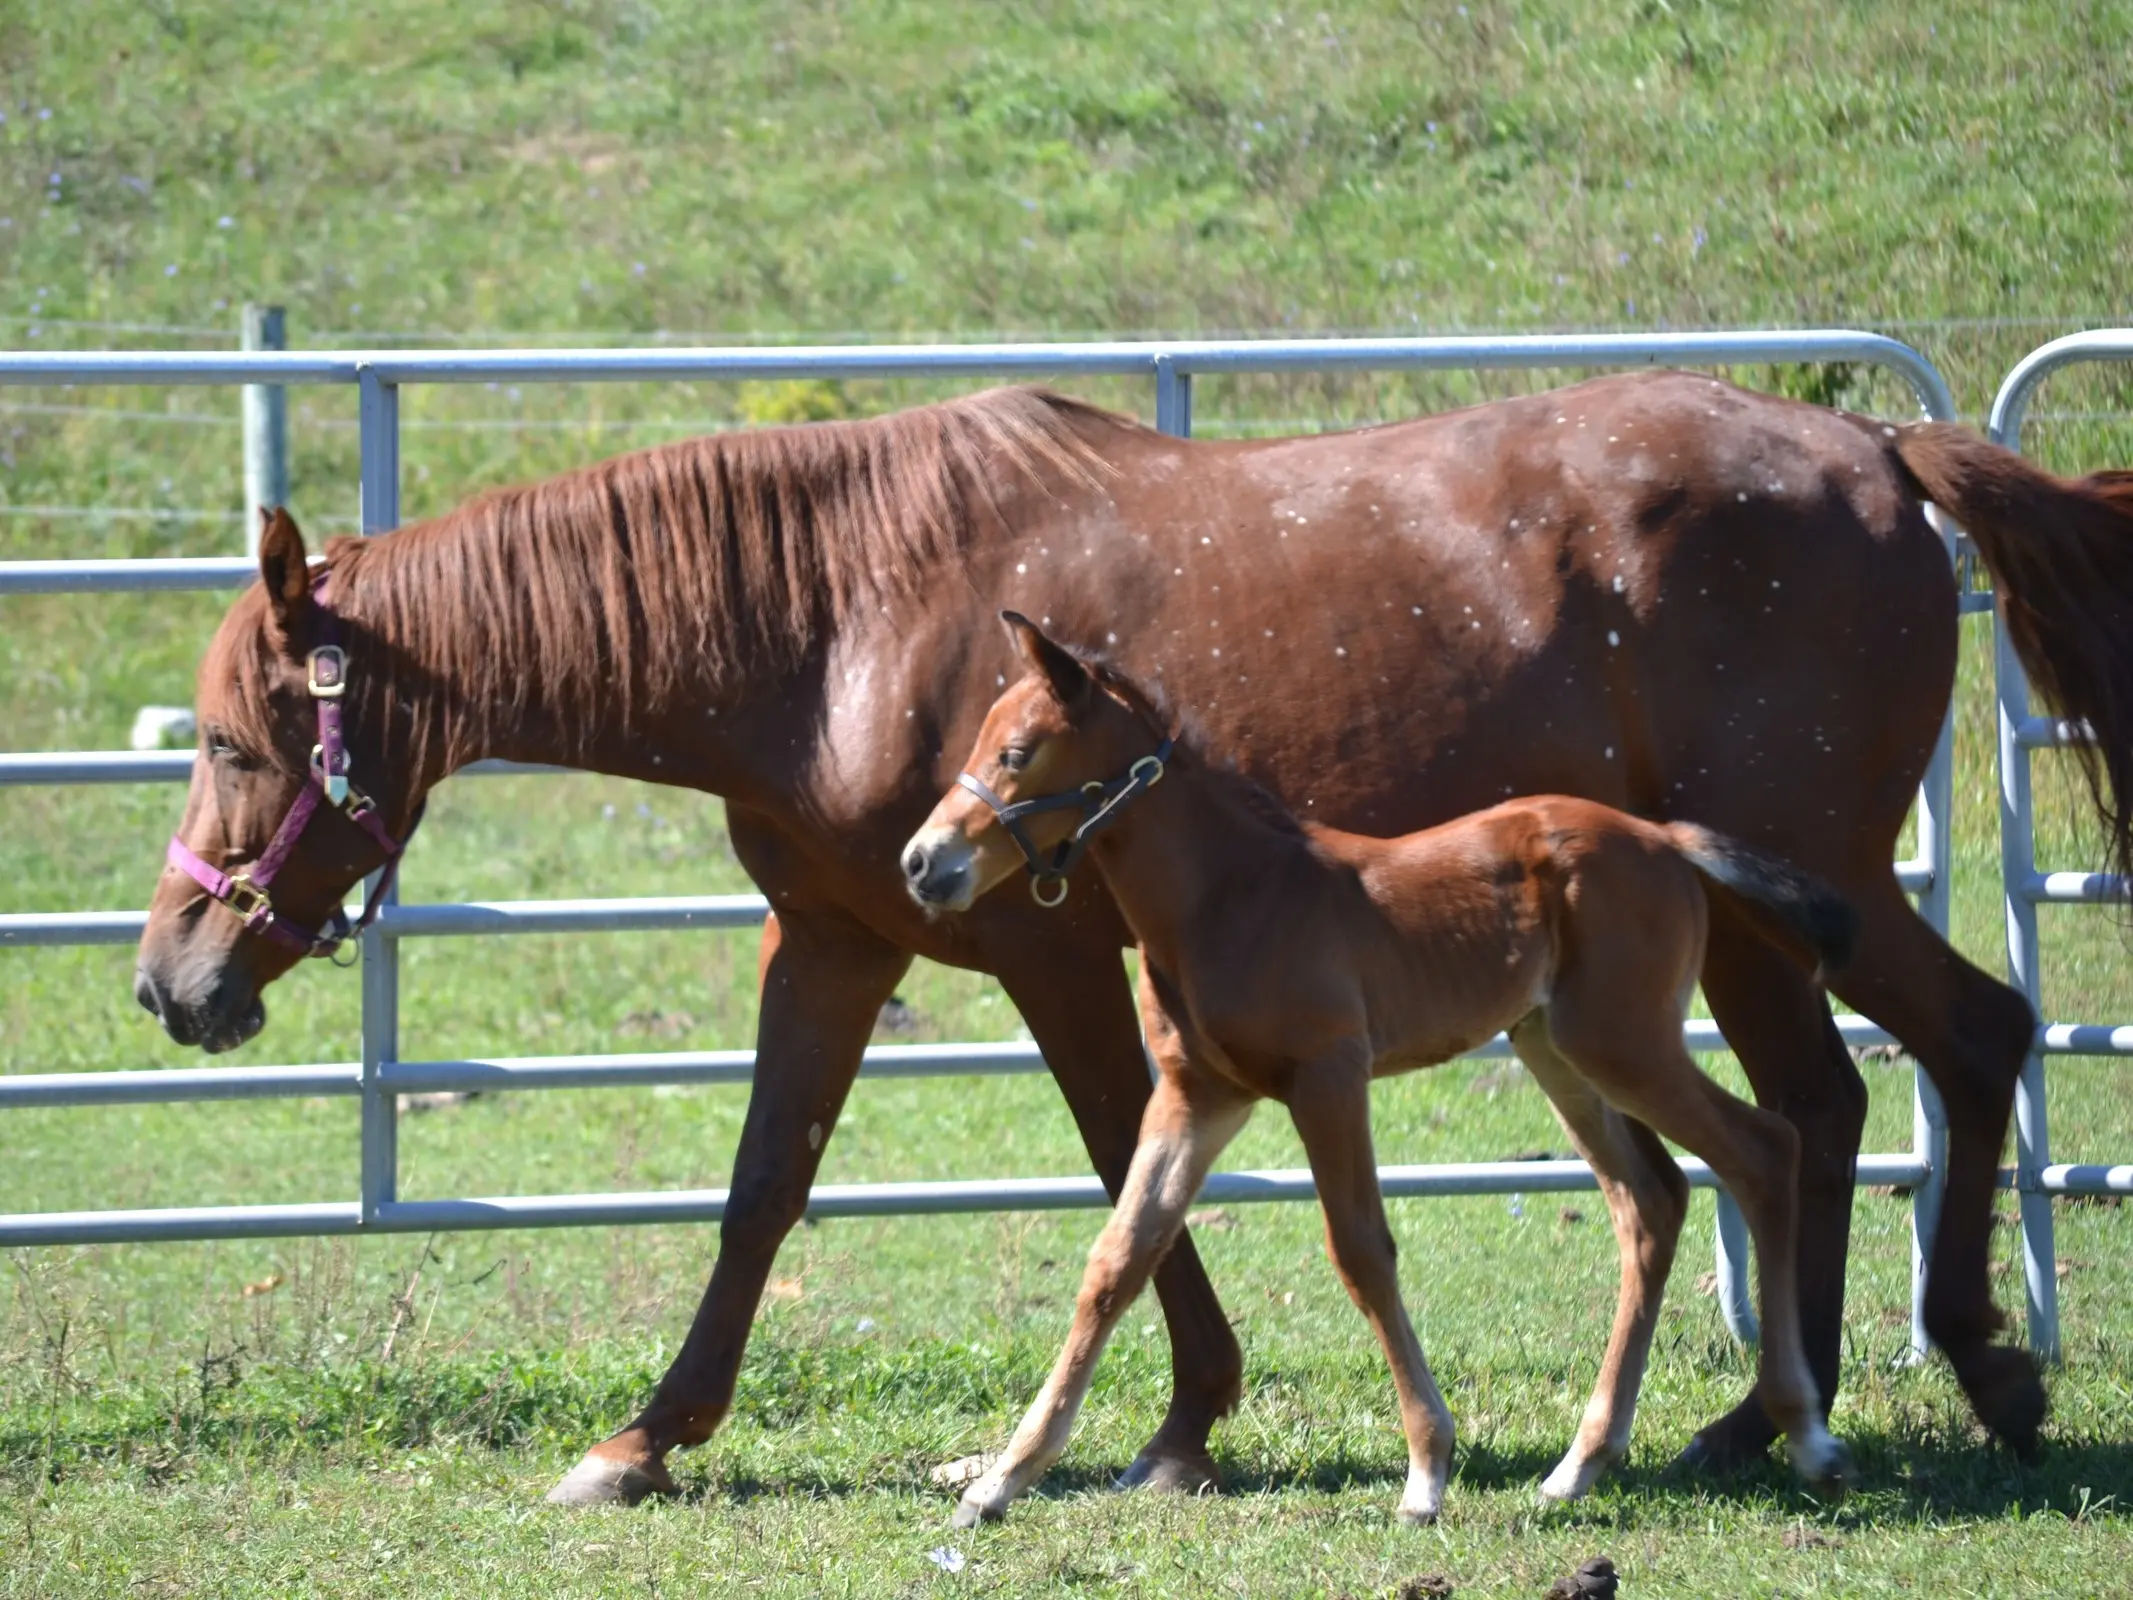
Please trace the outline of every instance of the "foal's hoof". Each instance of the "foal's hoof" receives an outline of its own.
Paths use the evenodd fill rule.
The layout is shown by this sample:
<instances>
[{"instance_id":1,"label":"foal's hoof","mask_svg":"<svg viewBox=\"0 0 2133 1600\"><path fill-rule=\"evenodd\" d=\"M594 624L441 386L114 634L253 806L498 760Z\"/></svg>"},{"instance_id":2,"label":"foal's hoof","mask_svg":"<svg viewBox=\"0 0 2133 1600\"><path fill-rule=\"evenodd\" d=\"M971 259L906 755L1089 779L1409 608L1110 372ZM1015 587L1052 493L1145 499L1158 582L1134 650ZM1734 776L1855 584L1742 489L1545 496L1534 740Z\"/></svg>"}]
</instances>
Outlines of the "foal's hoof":
<instances>
[{"instance_id":1,"label":"foal's hoof","mask_svg":"<svg viewBox=\"0 0 2133 1600\"><path fill-rule=\"evenodd\" d=\"M2039 1429L2048 1411L2048 1401L2034 1362L2025 1350L1996 1344L1964 1364L1959 1376L1981 1423L2022 1461L2033 1460L2039 1450Z\"/></svg>"},{"instance_id":2,"label":"foal's hoof","mask_svg":"<svg viewBox=\"0 0 2133 1600\"><path fill-rule=\"evenodd\" d=\"M1439 1520L1440 1512L1438 1508L1412 1507L1403 1504L1396 1511L1397 1520L1404 1526L1417 1527L1433 1526Z\"/></svg>"},{"instance_id":3,"label":"foal's hoof","mask_svg":"<svg viewBox=\"0 0 2133 1600\"><path fill-rule=\"evenodd\" d=\"M958 1529L968 1529L976 1526L981 1522L998 1522L1004 1519L1006 1512L1006 1505L967 1494L958 1503L952 1518L952 1525Z\"/></svg>"},{"instance_id":4,"label":"foal's hoof","mask_svg":"<svg viewBox=\"0 0 2133 1600\"><path fill-rule=\"evenodd\" d=\"M1220 1491L1220 1474L1212 1458L1203 1452L1180 1453L1168 1450L1158 1452L1151 1447L1144 1450L1114 1483L1114 1488L1121 1490L1143 1489L1155 1492L1195 1495Z\"/></svg>"},{"instance_id":5,"label":"foal's hoof","mask_svg":"<svg viewBox=\"0 0 2133 1600\"><path fill-rule=\"evenodd\" d=\"M959 1458L932 1469L928 1477L936 1487L959 1494L984 1477L998 1459L996 1453L982 1453Z\"/></svg>"},{"instance_id":6,"label":"foal's hoof","mask_svg":"<svg viewBox=\"0 0 2133 1600\"><path fill-rule=\"evenodd\" d=\"M587 1454L545 1497L548 1504L578 1507L609 1505L633 1506L654 1495L671 1496L680 1492L662 1460L654 1459L637 1464Z\"/></svg>"}]
</instances>

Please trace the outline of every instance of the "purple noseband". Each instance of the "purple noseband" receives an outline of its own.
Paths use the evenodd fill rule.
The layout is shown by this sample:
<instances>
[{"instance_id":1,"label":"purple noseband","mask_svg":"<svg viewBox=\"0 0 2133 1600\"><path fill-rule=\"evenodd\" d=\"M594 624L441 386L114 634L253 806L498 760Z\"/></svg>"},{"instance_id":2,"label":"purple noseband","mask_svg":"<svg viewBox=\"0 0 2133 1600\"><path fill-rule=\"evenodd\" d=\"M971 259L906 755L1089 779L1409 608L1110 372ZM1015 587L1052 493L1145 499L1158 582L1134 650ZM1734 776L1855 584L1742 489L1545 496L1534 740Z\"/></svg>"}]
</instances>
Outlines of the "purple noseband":
<instances>
[{"instance_id":1,"label":"purple noseband","mask_svg":"<svg viewBox=\"0 0 2133 1600\"><path fill-rule=\"evenodd\" d=\"M317 706L319 741L312 751L307 781L266 849L252 866L229 874L211 865L174 834L165 858L239 918L245 929L304 955L333 957L343 943L374 923L405 848L387 832L372 801L350 783L340 713L346 682L346 656L336 641L335 618L324 602L329 573L320 574L314 589L324 642L309 653L308 689ZM310 930L275 913L268 890L324 799L376 840L388 858L356 922L352 924L337 906L325 928Z\"/></svg>"}]
</instances>

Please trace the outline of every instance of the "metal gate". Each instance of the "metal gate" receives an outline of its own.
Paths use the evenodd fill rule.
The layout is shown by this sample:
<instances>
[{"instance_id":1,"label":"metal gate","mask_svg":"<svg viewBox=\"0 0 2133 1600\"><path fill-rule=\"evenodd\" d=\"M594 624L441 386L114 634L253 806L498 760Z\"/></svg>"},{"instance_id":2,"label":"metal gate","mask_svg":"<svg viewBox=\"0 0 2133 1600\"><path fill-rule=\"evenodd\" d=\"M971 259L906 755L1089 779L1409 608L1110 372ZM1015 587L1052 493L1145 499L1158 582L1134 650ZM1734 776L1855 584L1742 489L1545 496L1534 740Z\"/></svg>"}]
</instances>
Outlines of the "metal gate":
<instances>
[{"instance_id":1,"label":"metal gate","mask_svg":"<svg viewBox=\"0 0 2133 1600\"><path fill-rule=\"evenodd\" d=\"M1153 381L1158 428L1188 436L1195 377L1241 373L1705 366L1776 362L1872 364L1903 378L1931 418L1956 415L1948 385L1921 353L1887 337L1845 330L1646 335L586 351L0 354L0 386L350 384L359 390L361 531L381 535L399 523L400 393L403 385L684 380L1138 376ZM361 1058L352 1063L0 1076L0 1109L333 1095L361 1099L361 1147L356 1199L311 1203L0 1215L0 1246L718 1220L728 1199L724 1189L406 1201L397 1197L396 1095L415 1092L748 1082L753 1052L723 1051L468 1060L402 1060L398 1023L399 941L432 937L758 927L768 907L755 895L401 905L392 897L362 942ZM808 1206L814 1217L1105 1207L1101 1184L1087 1177L816 1186ZM0 594L238 588L257 573L248 558L0 562ZM1919 1298L1939 1201L1943 1124L1937 1095L1914 1071L1914 1139L1910 1152L1861 1156L1854 1181L1913 1190L1913 1349L1925 1349ZM1589 1168L1576 1160L1382 1167L1388 1196L1545 1192L1594 1187ZM1919 794L1916 858L1895 865L1900 881L1935 928L1947 932L1952 723L1945 720ZM0 785L187 781L191 752L0 753ZM868 1049L861 1076L876 1078L1044 1071L1034 1045L948 1044ZM0 913L0 946L134 943L145 912ZM1721 1190L1717 1241L1721 1304L1736 1334L1754 1338L1744 1223ZM1220 1203L1311 1198L1307 1170L1215 1173L1203 1193ZM1853 1046L1890 1041L1869 1021L1848 1015L1837 1026ZM1724 1049L1714 1024L1689 1023L1690 1049ZM1683 1161L1692 1184L1717 1187L1703 1162ZM2035 1149L2042 1150L2041 1076L2034 1097ZM1502 1036L1473 1055L1508 1055ZM472 771L530 770L486 762Z\"/></svg>"},{"instance_id":2,"label":"metal gate","mask_svg":"<svg viewBox=\"0 0 2133 1600\"><path fill-rule=\"evenodd\" d=\"M2031 774L2033 751L2069 747L2089 737L2087 726L2031 715L2028 682L2003 621L1994 617L2002 863L2009 978L2042 1013L2037 906L2044 904L2090 904L2127 899L2130 885L2112 873L2039 872L2035 858ZM2049 1022L2041 1024L2018 1086L2016 1104L2016 1164L2010 1180L2019 1195L2030 1345L2042 1360L2055 1361L2060 1351L2052 1195L2133 1193L2133 1164L2083 1165L2051 1163L2043 1059L2049 1054L2133 1057L2133 1026ZM2133 361L2133 329L2079 333L2045 344L2018 363L2000 386L1989 420L1990 438L2018 451L2023 419L2034 390L2051 372L2080 362Z\"/></svg>"}]
</instances>

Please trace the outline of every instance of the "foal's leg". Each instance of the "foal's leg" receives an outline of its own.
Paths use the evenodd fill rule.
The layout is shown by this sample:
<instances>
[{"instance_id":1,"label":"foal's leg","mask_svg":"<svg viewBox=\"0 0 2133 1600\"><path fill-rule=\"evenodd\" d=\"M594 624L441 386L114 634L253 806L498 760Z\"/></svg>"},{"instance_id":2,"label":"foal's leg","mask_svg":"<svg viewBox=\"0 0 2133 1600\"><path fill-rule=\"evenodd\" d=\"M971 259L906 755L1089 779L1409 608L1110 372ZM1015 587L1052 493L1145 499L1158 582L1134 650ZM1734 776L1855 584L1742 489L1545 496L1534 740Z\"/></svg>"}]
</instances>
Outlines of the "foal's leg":
<instances>
[{"instance_id":1,"label":"foal's leg","mask_svg":"<svg viewBox=\"0 0 2133 1600\"><path fill-rule=\"evenodd\" d=\"M1148 1103L1138 1145L1115 1210L1090 1254L1071 1330L1051 1375L995 1465L963 1494L953 1519L959 1528L1004 1516L1007 1506L1036 1481L1064 1449L1106 1340L1181 1231L1186 1213L1216 1158L1249 1118L1253 1102L1212 1086L1188 1092L1167 1072Z\"/></svg>"},{"instance_id":2,"label":"foal's leg","mask_svg":"<svg viewBox=\"0 0 2133 1600\"><path fill-rule=\"evenodd\" d=\"M1637 1400L1664 1290L1687 1208L1689 1188L1677 1164L1650 1131L1608 1106L1556 1049L1543 1019L1536 1015L1511 1032L1519 1055L1548 1097L1575 1145L1596 1173L1613 1222L1620 1254L1620 1285L1612 1332L1594 1389L1570 1449L1540 1487L1542 1498L1555 1502L1581 1497L1605 1469L1626 1455Z\"/></svg>"},{"instance_id":3,"label":"foal's leg","mask_svg":"<svg viewBox=\"0 0 2133 1600\"><path fill-rule=\"evenodd\" d=\"M1028 957L998 966L1000 980L1028 1026L1068 1103L1098 1175L1114 1198L1119 1195L1133 1156L1150 1083L1140 1023L1123 976L1120 950L1108 939L1083 959L1068 965L1055 939L1035 961ZM1214 1422L1234 1409L1241 1393L1242 1353L1188 1235L1180 1236L1156 1267L1152 1285L1169 1328L1172 1356L1172 1397L1162 1423L1116 1485L1193 1493L1220 1482L1207 1443ZM1146 1045L1161 1059L1183 1066L1186 1059L1173 1031L1154 1022Z\"/></svg>"},{"instance_id":4,"label":"foal's leg","mask_svg":"<svg viewBox=\"0 0 2133 1600\"><path fill-rule=\"evenodd\" d=\"M1612 1105L1704 1158L1742 1206L1756 1247L1763 1326L1758 1390L1773 1422L1787 1435L1788 1452L1799 1474L1813 1485L1841 1479L1847 1465L1844 1449L1825 1429L1820 1398L1805 1355L1799 1324L1796 1269L1798 1133L1786 1119L1738 1100L1702 1073L1680 1042L1678 1010L1670 1003L1645 1005L1620 982L1586 982L1568 994L1560 988L1549 1009L1549 1026L1559 1050Z\"/></svg>"},{"instance_id":5,"label":"foal's leg","mask_svg":"<svg viewBox=\"0 0 2133 1600\"><path fill-rule=\"evenodd\" d=\"M1867 1111L1867 1090L1830 1016L1828 1003L1793 957L1777 949L1739 910L1715 895L1710 906L1710 938L1701 981L1712 1013L1748 1078L1759 1105L1785 1116L1800 1134L1798 1269L1802 1339L1826 1415L1839 1382L1848 1245L1854 1194L1854 1173ZM1763 1457L1776 1433L1758 1393L1751 1391L1732 1412L1703 1426L1682 1455L1685 1464L1727 1467Z\"/></svg>"},{"instance_id":6,"label":"foal's leg","mask_svg":"<svg viewBox=\"0 0 2133 1600\"><path fill-rule=\"evenodd\" d=\"M1370 1060L1361 1047L1315 1062L1297 1073L1289 1107L1308 1157L1326 1220L1328 1251L1346 1288L1377 1334L1393 1374L1411 1466L1397 1515L1407 1523L1434 1522L1441 1510L1453 1450L1454 1424L1431 1373L1399 1293L1395 1244L1387 1223L1377 1177L1369 1114Z\"/></svg>"}]
</instances>

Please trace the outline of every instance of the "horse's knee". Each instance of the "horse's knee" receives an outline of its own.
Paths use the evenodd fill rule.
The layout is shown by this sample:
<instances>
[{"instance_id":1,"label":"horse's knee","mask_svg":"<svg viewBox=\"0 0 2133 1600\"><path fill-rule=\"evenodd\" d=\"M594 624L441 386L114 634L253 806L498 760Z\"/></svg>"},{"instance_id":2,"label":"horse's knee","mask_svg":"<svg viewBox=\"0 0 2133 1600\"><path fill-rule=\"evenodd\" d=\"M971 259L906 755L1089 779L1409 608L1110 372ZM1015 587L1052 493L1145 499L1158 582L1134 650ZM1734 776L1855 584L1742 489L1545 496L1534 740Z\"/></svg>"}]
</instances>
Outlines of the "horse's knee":
<instances>
[{"instance_id":1,"label":"horse's knee","mask_svg":"<svg viewBox=\"0 0 2133 1600\"><path fill-rule=\"evenodd\" d=\"M810 1186L792 1181L789 1175L778 1175L754 1184L736 1183L720 1222L721 1255L738 1260L773 1256L793 1228L804 1218Z\"/></svg>"}]
</instances>

